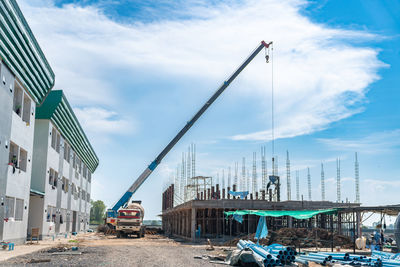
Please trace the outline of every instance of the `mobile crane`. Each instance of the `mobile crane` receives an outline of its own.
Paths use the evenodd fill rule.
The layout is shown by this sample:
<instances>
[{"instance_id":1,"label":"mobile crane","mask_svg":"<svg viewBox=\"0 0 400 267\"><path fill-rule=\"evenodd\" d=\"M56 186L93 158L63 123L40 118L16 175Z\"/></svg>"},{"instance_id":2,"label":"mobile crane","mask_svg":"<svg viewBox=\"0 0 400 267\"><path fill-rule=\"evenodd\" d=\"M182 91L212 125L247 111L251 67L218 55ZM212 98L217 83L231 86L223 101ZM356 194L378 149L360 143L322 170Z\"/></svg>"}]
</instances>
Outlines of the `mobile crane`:
<instances>
[{"instance_id":1,"label":"mobile crane","mask_svg":"<svg viewBox=\"0 0 400 267\"><path fill-rule=\"evenodd\" d=\"M134 182L131 186L111 209L107 210L106 215L106 225L111 228L117 230L117 236L123 236L130 233L135 233L139 236L143 236L143 213L143 209L137 209L131 212L136 216L124 216L129 208L129 201L132 196L161 162L162 160L167 154L186 133L202 115L233 81L241 72L258 54L263 48L269 49L272 44L272 42L267 43L262 41L250 55L228 79L222 83L222 84L217 90L207 101L195 115L186 124L179 132L161 152L155 159ZM128 217L132 217L132 222L129 227ZM269 63L269 52L266 55L266 62ZM119 212L120 208L122 212Z\"/></svg>"}]
</instances>

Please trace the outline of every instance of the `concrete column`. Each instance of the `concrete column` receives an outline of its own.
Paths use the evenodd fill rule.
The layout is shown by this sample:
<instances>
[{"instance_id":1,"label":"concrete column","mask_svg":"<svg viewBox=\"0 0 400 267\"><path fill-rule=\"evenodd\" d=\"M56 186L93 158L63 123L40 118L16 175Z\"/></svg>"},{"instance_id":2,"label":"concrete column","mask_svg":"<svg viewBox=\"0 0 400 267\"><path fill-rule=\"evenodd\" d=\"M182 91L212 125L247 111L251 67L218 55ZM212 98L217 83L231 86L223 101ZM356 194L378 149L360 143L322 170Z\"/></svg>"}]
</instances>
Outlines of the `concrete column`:
<instances>
[{"instance_id":1,"label":"concrete column","mask_svg":"<svg viewBox=\"0 0 400 267\"><path fill-rule=\"evenodd\" d=\"M362 227L361 220L361 214L360 212L356 212L356 225L357 233L357 237L361 237L362 235L362 230L361 225Z\"/></svg>"},{"instance_id":2,"label":"concrete column","mask_svg":"<svg viewBox=\"0 0 400 267\"><path fill-rule=\"evenodd\" d=\"M337 226L338 234L340 234L341 236L342 232L342 216L340 215L343 215L339 212L337 215L338 219L337 217Z\"/></svg>"},{"instance_id":3,"label":"concrete column","mask_svg":"<svg viewBox=\"0 0 400 267\"><path fill-rule=\"evenodd\" d=\"M195 237L196 225L196 210L197 209L193 208L191 210L191 227L190 225L191 233L191 237L192 241L195 241Z\"/></svg>"},{"instance_id":4,"label":"concrete column","mask_svg":"<svg viewBox=\"0 0 400 267\"><path fill-rule=\"evenodd\" d=\"M288 217L288 226L289 228L293 228L293 217L289 216Z\"/></svg>"}]
</instances>

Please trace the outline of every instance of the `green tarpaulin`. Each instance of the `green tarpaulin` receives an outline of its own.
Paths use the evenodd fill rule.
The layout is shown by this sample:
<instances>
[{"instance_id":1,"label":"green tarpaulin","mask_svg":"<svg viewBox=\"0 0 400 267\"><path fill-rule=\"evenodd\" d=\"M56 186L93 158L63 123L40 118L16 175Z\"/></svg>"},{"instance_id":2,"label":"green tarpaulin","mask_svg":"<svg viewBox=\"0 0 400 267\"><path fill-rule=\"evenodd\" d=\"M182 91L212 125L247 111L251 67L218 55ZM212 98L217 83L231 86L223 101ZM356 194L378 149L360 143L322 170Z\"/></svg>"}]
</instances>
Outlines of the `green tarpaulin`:
<instances>
[{"instance_id":1,"label":"green tarpaulin","mask_svg":"<svg viewBox=\"0 0 400 267\"><path fill-rule=\"evenodd\" d=\"M335 209L325 209L321 210L296 210L290 211L268 210L240 210L234 211L224 212L226 216L235 215L249 215L268 216L273 217L290 216L296 219L308 219L318 214L333 214L337 212L337 210Z\"/></svg>"}]
</instances>

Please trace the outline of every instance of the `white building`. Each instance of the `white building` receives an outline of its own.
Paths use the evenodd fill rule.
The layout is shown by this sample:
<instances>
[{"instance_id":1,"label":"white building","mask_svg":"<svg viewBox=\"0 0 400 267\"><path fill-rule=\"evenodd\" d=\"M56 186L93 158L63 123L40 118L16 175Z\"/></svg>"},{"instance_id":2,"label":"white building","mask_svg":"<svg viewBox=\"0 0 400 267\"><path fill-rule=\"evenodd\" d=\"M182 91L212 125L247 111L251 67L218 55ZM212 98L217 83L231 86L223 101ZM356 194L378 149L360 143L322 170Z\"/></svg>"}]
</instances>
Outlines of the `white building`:
<instances>
[{"instance_id":1,"label":"white building","mask_svg":"<svg viewBox=\"0 0 400 267\"><path fill-rule=\"evenodd\" d=\"M26 240L28 216L34 133L36 106L41 103L54 84L54 75L36 40L22 14L15 0L1 0L0 5L0 23L1 27L0 36L0 157L0 240L11 241L20 243Z\"/></svg>"},{"instance_id":2,"label":"white building","mask_svg":"<svg viewBox=\"0 0 400 267\"><path fill-rule=\"evenodd\" d=\"M87 229L90 217L90 198L92 174L98 166L98 159L66 98L61 90L53 90L38 109L36 115L32 175L31 190L29 212L28 232L30 233L32 228L39 228L40 235L44 236L72 232L83 231Z\"/></svg>"}]
</instances>

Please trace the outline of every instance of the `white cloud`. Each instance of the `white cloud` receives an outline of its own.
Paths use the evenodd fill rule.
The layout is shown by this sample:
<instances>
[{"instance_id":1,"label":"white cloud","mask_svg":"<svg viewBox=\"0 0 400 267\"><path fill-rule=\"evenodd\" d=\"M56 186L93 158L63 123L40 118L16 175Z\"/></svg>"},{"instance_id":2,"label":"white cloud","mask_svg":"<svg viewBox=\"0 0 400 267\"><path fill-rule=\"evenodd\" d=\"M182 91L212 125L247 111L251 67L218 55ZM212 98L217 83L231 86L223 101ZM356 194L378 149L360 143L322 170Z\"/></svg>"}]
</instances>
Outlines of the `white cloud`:
<instances>
[{"instance_id":1,"label":"white cloud","mask_svg":"<svg viewBox=\"0 0 400 267\"><path fill-rule=\"evenodd\" d=\"M330 148L334 150L343 151L356 151L361 152L365 154L373 154L387 152L392 150L400 146L400 128L395 130L380 132L373 133L367 136L355 139L341 139L337 138L327 139L319 139L320 142L326 145Z\"/></svg>"},{"instance_id":2,"label":"white cloud","mask_svg":"<svg viewBox=\"0 0 400 267\"><path fill-rule=\"evenodd\" d=\"M75 113L86 132L95 135L100 133L105 134L111 134L124 135L132 133L134 131L133 122L119 117L116 112L107 110L102 108L94 108L90 107L78 108L73 108Z\"/></svg>"},{"instance_id":3,"label":"white cloud","mask_svg":"<svg viewBox=\"0 0 400 267\"><path fill-rule=\"evenodd\" d=\"M220 79L230 73L261 39L274 40L276 109L276 137L280 138L308 134L325 128L332 122L348 117L361 110L357 103L363 102L367 86L378 79L377 70L384 65L377 58L377 49L350 45L348 41L359 41L378 37L366 32L337 29L314 23L299 12L307 1L260 1L248 0L236 5L221 4L211 7L197 6L185 11L189 14L204 14L191 20L164 20L146 23L119 24L106 17L99 8L92 6L80 7L65 4L61 9L47 1L31 3L25 0L20 3L27 18L57 74L57 87L68 88L70 97L76 105L111 104L118 101L119 95L115 83L119 69L136 77L138 71L163 73L177 79L181 77L213 80ZM241 75L236 83L242 94L253 95L263 107L263 121L269 122L270 69L260 55ZM267 123L262 131L234 135L234 140L265 140L270 138L270 130Z\"/></svg>"}]
</instances>

